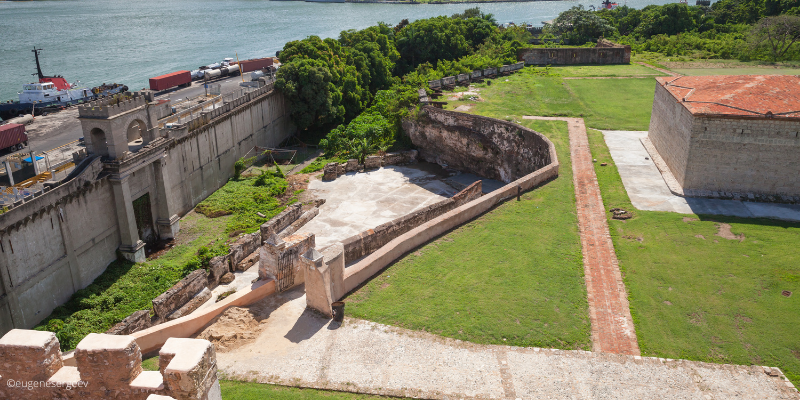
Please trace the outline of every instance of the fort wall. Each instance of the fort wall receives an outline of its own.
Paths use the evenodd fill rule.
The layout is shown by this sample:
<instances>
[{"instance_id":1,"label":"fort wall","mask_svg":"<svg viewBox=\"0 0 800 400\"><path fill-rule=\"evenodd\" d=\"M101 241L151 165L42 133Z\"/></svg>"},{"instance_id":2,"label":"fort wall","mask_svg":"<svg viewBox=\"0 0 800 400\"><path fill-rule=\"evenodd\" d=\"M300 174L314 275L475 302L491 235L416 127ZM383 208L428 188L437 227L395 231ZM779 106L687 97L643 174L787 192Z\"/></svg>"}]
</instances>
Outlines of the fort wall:
<instances>
[{"instance_id":1,"label":"fort wall","mask_svg":"<svg viewBox=\"0 0 800 400\"><path fill-rule=\"evenodd\" d=\"M748 116L693 114L662 85L657 84L648 137L687 196L727 198L738 198L744 200L770 201L795 203L800 201L800 175L796 174L800 166L800 118Z\"/></svg>"},{"instance_id":2,"label":"fort wall","mask_svg":"<svg viewBox=\"0 0 800 400\"><path fill-rule=\"evenodd\" d=\"M14 328L31 328L77 291L89 285L117 256L117 251L141 241L140 236L149 232L156 238L173 236L178 225L178 218L227 182L233 174L233 164L240 157L257 154L255 147L274 147L294 131L283 97L268 86L245 95L173 129L166 129L139 150L114 159L102 158L93 153L81 172L59 186L12 208L0 216L0 335ZM134 106L146 107L139 96L120 105L106 106L95 104L80 112L88 118L103 118L124 107L125 121L136 117L128 115L138 111ZM137 231L136 221L125 216L133 211L131 202L149 196L150 227L148 232ZM145 252L140 246L136 251Z\"/></svg>"},{"instance_id":3,"label":"fort wall","mask_svg":"<svg viewBox=\"0 0 800 400\"><path fill-rule=\"evenodd\" d=\"M606 41L600 40L595 48L528 48L519 50L517 56L517 60L523 60L526 65L565 65L588 64L630 64L631 47L616 44Z\"/></svg>"}]
</instances>

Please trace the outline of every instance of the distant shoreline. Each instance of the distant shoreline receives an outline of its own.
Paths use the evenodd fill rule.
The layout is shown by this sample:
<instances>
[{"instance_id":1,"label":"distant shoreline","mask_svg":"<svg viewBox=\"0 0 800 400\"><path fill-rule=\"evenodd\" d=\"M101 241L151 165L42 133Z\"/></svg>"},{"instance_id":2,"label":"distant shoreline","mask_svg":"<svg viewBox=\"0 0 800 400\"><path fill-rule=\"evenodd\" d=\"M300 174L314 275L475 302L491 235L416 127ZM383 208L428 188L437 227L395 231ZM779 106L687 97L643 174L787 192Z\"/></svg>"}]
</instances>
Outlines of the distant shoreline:
<instances>
[{"instance_id":1,"label":"distant shoreline","mask_svg":"<svg viewBox=\"0 0 800 400\"><path fill-rule=\"evenodd\" d=\"M446 1L439 0L435 0L424 2L412 0L405 1L401 0L269 0L272 1L297 1L323 3L367 3L390 4L453 4L476 3L507 3L511 2L515 3L520 2L529 2L548 1L546 0L444 0ZM31 1L29 0L14 0L17 1Z\"/></svg>"}]
</instances>

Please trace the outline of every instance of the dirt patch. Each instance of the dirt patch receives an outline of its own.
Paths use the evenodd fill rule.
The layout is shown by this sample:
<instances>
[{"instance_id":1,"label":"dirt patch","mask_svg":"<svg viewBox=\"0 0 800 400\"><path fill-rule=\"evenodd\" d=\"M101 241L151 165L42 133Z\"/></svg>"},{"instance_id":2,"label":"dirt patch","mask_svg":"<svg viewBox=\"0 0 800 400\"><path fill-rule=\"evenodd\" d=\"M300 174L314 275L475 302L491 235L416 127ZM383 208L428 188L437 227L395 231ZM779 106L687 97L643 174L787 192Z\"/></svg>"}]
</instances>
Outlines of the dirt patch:
<instances>
[{"instance_id":1,"label":"dirt patch","mask_svg":"<svg viewBox=\"0 0 800 400\"><path fill-rule=\"evenodd\" d=\"M694 325L697 326L703 325L705 321L702 315L702 314L696 312L689 315L689 322Z\"/></svg>"},{"instance_id":2,"label":"dirt patch","mask_svg":"<svg viewBox=\"0 0 800 400\"><path fill-rule=\"evenodd\" d=\"M464 104L466 105L461 105L457 107L454 109L455 111L466 112L470 111L474 105L475 104Z\"/></svg>"},{"instance_id":3,"label":"dirt patch","mask_svg":"<svg viewBox=\"0 0 800 400\"><path fill-rule=\"evenodd\" d=\"M687 222L700 221L696 218L688 217L684 217L682 218L683 222Z\"/></svg>"},{"instance_id":4,"label":"dirt patch","mask_svg":"<svg viewBox=\"0 0 800 400\"><path fill-rule=\"evenodd\" d=\"M633 213L621 208L614 208L609 211L612 213L612 219L619 220L625 220L629 219L633 217Z\"/></svg>"},{"instance_id":5,"label":"dirt patch","mask_svg":"<svg viewBox=\"0 0 800 400\"><path fill-rule=\"evenodd\" d=\"M722 237L729 240L737 240L741 242L745 239L745 235L743 234L736 235L732 233L732 228L730 224L724 223L717 223L718 231L715 235Z\"/></svg>"},{"instance_id":6,"label":"dirt patch","mask_svg":"<svg viewBox=\"0 0 800 400\"><path fill-rule=\"evenodd\" d=\"M663 303L670 306L673 304L669 301L664 301Z\"/></svg>"},{"instance_id":7,"label":"dirt patch","mask_svg":"<svg viewBox=\"0 0 800 400\"><path fill-rule=\"evenodd\" d=\"M629 240L634 240L641 243L642 241L643 243L643 237L641 236L635 237L630 235L629 235L622 236L622 237Z\"/></svg>"},{"instance_id":8,"label":"dirt patch","mask_svg":"<svg viewBox=\"0 0 800 400\"><path fill-rule=\"evenodd\" d=\"M221 314L213 324L207 327L199 334L196 337L200 339L206 339L213 343L216 347L216 351L229 351L242 345L256 338L260 330L260 324L249 308L231 307Z\"/></svg>"},{"instance_id":9,"label":"dirt patch","mask_svg":"<svg viewBox=\"0 0 800 400\"><path fill-rule=\"evenodd\" d=\"M704 235L699 234L695 235L695 237L701 239L705 240L705 237L703 236Z\"/></svg>"},{"instance_id":10,"label":"dirt patch","mask_svg":"<svg viewBox=\"0 0 800 400\"><path fill-rule=\"evenodd\" d=\"M314 173L309 174L296 174L287 176L288 186L284 194L277 198L285 205L291 198L295 196L295 191L302 190L304 191L298 195L298 201L303 202L313 199L307 194L308 183L313 177Z\"/></svg>"}]
</instances>

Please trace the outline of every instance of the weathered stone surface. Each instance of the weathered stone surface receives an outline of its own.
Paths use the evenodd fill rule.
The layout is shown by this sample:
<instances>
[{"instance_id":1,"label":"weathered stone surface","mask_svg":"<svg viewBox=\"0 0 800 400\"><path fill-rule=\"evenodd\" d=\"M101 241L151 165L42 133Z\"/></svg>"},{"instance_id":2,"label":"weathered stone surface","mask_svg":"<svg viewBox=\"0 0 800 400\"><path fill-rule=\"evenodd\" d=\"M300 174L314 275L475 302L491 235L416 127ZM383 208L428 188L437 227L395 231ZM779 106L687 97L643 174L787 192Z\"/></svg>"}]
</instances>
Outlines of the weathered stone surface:
<instances>
[{"instance_id":1,"label":"weathered stone surface","mask_svg":"<svg viewBox=\"0 0 800 400\"><path fill-rule=\"evenodd\" d=\"M284 229L296 220L302 215L302 205L298 203L287 207L286 209L265 223L261 225L260 229L261 237L261 242L266 241L271 235L280 233Z\"/></svg>"},{"instance_id":2,"label":"weathered stone surface","mask_svg":"<svg viewBox=\"0 0 800 400\"><path fill-rule=\"evenodd\" d=\"M133 313L105 332L108 334L117 335L128 335L135 332L149 328L151 324L150 310L140 310Z\"/></svg>"},{"instance_id":3,"label":"weathered stone surface","mask_svg":"<svg viewBox=\"0 0 800 400\"><path fill-rule=\"evenodd\" d=\"M364 168L367 169L376 169L381 167L381 157L379 156L369 156L365 159Z\"/></svg>"},{"instance_id":4,"label":"weathered stone surface","mask_svg":"<svg viewBox=\"0 0 800 400\"><path fill-rule=\"evenodd\" d=\"M549 164L550 160L549 146L545 138L539 133L514 123L496 119L427 107L423 107L419 118L404 120L403 127L419 150L419 156L424 160L508 183L531 173Z\"/></svg>"},{"instance_id":5,"label":"weathered stone surface","mask_svg":"<svg viewBox=\"0 0 800 400\"><path fill-rule=\"evenodd\" d=\"M323 180L333 180L337 178L338 176L338 163L333 162L325 165L323 169Z\"/></svg>"},{"instance_id":6,"label":"weathered stone surface","mask_svg":"<svg viewBox=\"0 0 800 400\"><path fill-rule=\"evenodd\" d=\"M319 214L319 208L314 207L306 211L301 216L285 229L278 235L282 238L286 237L292 234L297 231L308 222L312 219Z\"/></svg>"},{"instance_id":7,"label":"weathered stone surface","mask_svg":"<svg viewBox=\"0 0 800 400\"><path fill-rule=\"evenodd\" d=\"M165 377L165 385L173 396L178 400L187 399L195 399L218 398L219 386L216 371L216 357L214 346L206 340L177 338L169 338L159 352L159 365Z\"/></svg>"},{"instance_id":8,"label":"weathered stone surface","mask_svg":"<svg viewBox=\"0 0 800 400\"><path fill-rule=\"evenodd\" d=\"M231 265L236 266L243 260L258 249L261 243L261 239L262 235L260 231L252 234L245 235L240 238L231 246L230 257L230 261ZM270 220L266 223L269 224Z\"/></svg>"},{"instance_id":9,"label":"weathered stone surface","mask_svg":"<svg viewBox=\"0 0 800 400\"><path fill-rule=\"evenodd\" d=\"M213 296L211 292L208 288L204 288L180 308L168 316L166 320L173 320L189 314L198 308Z\"/></svg>"},{"instance_id":10,"label":"weathered stone surface","mask_svg":"<svg viewBox=\"0 0 800 400\"><path fill-rule=\"evenodd\" d=\"M358 160L354 159L349 159L346 163L345 170L345 172L353 172L358 170Z\"/></svg>"},{"instance_id":11,"label":"weathered stone surface","mask_svg":"<svg viewBox=\"0 0 800 400\"><path fill-rule=\"evenodd\" d=\"M234 281L235 280L235 276L232 272L228 272L220 278L219 283L220 284L228 284Z\"/></svg>"},{"instance_id":12,"label":"weathered stone surface","mask_svg":"<svg viewBox=\"0 0 800 400\"><path fill-rule=\"evenodd\" d=\"M207 281L206 272L201 269L192 272L171 288L152 301L154 311L159 318L165 319L171 314L182 306L207 286Z\"/></svg>"},{"instance_id":13,"label":"weathered stone surface","mask_svg":"<svg viewBox=\"0 0 800 400\"><path fill-rule=\"evenodd\" d=\"M130 383L135 378L142 372L141 361L141 352L133 336L121 336L90 333L78 345L75 350L75 359L80 374L81 380L90 381L94 384L109 389L126 389Z\"/></svg>"},{"instance_id":14,"label":"weathered stone surface","mask_svg":"<svg viewBox=\"0 0 800 400\"><path fill-rule=\"evenodd\" d=\"M388 153L384 155L383 160L383 165L394 165L401 164L405 163L404 158L402 154L398 152L394 152L396 153Z\"/></svg>"},{"instance_id":15,"label":"weathered stone surface","mask_svg":"<svg viewBox=\"0 0 800 400\"><path fill-rule=\"evenodd\" d=\"M304 276L298 258L307 251L315 246L315 236L311 233L299 234L291 235L283 239L275 235L268 239L260 249L259 270L259 280L272 279L279 280L286 275L278 269L282 258L286 257L293 267L289 273L293 276L293 286L304 282Z\"/></svg>"},{"instance_id":16,"label":"weathered stone surface","mask_svg":"<svg viewBox=\"0 0 800 400\"><path fill-rule=\"evenodd\" d=\"M60 346L55 334L51 332L13 329L0 339L0 377L13 377L18 380L45 381L62 367ZM3 388L4 384L0 382L0 388Z\"/></svg>"},{"instance_id":17,"label":"weathered stone surface","mask_svg":"<svg viewBox=\"0 0 800 400\"><path fill-rule=\"evenodd\" d=\"M376 228L367 230L343 240L342 244L344 248L345 262L351 262L372 253L395 238L428 221L481 196L482 192L482 182L478 180L451 198L439 202L423 208L417 211L380 225Z\"/></svg>"},{"instance_id":18,"label":"weathered stone surface","mask_svg":"<svg viewBox=\"0 0 800 400\"><path fill-rule=\"evenodd\" d=\"M407 150L409 151L405 151L401 152L401 153L403 157L403 163L412 163L417 162L418 155L418 151L416 150Z\"/></svg>"},{"instance_id":19,"label":"weathered stone surface","mask_svg":"<svg viewBox=\"0 0 800 400\"><path fill-rule=\"evenodd\" d=\"M230 272L229 255L222 256L218 256L213 258L209 261L209 266L208 283L210 287L214 287L218 285L221 277Z\"/></svg>"},{"instance_id":20,"label":"weathered stone surface","mask_svg":"<svg viewBox=\"0 0 800 400\"><path fill-rule=\"evenodd\" d=\"M525 65L560 65L583 64L630 64L631 47L616 44L609 42L600 44L598 41L597 47L591 48L532 48L520 49L517 55L518 59L524 60Z\"/></svg>"}]
</instances>

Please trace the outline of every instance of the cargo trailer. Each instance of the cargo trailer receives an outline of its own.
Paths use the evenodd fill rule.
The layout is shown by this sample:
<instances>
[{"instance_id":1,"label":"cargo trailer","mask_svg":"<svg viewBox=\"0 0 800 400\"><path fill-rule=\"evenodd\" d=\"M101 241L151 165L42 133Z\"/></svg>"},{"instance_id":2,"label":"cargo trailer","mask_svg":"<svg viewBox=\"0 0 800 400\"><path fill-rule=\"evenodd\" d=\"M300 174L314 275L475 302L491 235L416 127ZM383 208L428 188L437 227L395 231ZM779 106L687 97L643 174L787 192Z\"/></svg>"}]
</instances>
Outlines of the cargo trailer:
<instances>
[{"instance_id":1,"label":"cargo trailer","mask_svg":"<svg viewBox=\"0 0 800 400\"><path fill-rule=\"evenodd\" d=\"M15 151L21 149L27 145L28 139L25 129L25 126L21 124L7 124L0 126L0 151Z\"/></svg>"},{"instance_id":2,"label":"cargo trailer","mask_svg":"<svg viewBox=\"0 0 800 400\"><path fill-rule=\"evenodd\" d=\"M266 68L273 65L273 61L272 57L268 57L264 58L254 59L240 61L241 69L241 73L249 72Z\"/></svg>"},{"instance_id":3,"label":"cargo trailer","mask_svg":"<svg viewBox=\"0 0 800 400\"><path fill-rule=\"evenodd\" d=\"M178 71L149 79L150 90L161 91L174 87L179 86L183 87L191 84L192 77L190 71L185 70L181 71Z\"/></svg>"}]
</instances>

